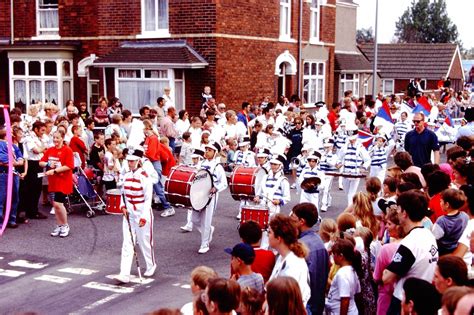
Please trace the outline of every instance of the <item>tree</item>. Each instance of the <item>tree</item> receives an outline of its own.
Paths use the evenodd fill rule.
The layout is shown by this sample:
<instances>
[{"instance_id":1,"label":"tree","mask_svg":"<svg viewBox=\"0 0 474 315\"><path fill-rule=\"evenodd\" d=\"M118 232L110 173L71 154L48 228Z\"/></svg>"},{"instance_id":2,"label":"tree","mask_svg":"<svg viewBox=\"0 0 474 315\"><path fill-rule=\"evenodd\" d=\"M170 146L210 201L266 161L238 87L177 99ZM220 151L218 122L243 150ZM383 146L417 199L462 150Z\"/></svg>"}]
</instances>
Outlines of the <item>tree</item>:
<instances>
[{"instance_id":1,"label":"tree","mask_svg":"<svg viewBox=\"0 0 474 315\"><path fill-rule=\"evenodd\" d=\"M460 45L458 38L458 31L456 26L450 19L447 14L446 5L445 0L436 0L432 1L428 0L413 0L411 6L403 14L396 23L396 29L395 33L399 42L414 43L456 43Z\"/></svg>"},{"instance_id":2,"label":"tree","mask_svg":"<svg viewBox=\"0 0 474 315\"><path fill-rule=\"evenodd\" d=\"M356 36L356 40L357 44L363 44L370 43L374 43L374 39L373 30L370 26L368 29L363 28L359 30L357 30Z\"/></svg>"}]
</instances>

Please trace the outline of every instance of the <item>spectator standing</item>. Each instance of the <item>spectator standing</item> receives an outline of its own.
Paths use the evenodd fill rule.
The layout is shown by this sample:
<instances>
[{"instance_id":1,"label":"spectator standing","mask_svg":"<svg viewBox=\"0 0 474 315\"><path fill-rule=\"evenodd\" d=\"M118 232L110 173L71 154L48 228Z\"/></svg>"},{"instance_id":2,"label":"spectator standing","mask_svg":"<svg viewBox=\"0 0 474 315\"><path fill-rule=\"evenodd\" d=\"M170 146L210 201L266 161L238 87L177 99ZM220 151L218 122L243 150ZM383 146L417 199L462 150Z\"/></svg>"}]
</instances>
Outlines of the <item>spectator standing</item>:
<instances>
[{"instance_id":1,"label":"spectator standing","mask_svg":"<svg viewBox=\"0 0 474 315\"><path fill-rule=\"evenodd\" d=\"M169 145L174 153L175 151L175 143L176 139L179 135L174 123L176 111L174 107L169 107L167 111L167 115L161 120L160 129L160 134L167 137L169 140Z\"/></svg>"},{"instance_id":2,"label":"spectator standing","mask_svg":"<svg viewBox=\"0 0 474 315\"><path fill-rule=\"evenodd\" d=\"M409 152L413 160L414 165L420 167L427 163L431 163L431 153L434 152L434 164L440 164L439 146L438 139L434 132L425 128L424 119L424 115L421 113L416 113L413 117L413 122L415 126L414 130L409 131L405 136L404 144L406 152Z\"/></svg>"},{"instance_id":3,"label":"spectator standing","mask_svg":"<svg viewBox=\"0 0 474 315\"><path fill-rule=\"evenodd\" d=\"M325 299L325 292L329 271L329 256L324 244L319 235L314 232L312 228L318 220L318 212L316 206L311 203L300 203L292 209L292 216L297 222L299 233L299 239L308 247L309 251L306 261L308 266L311 295L307 305L308 314L323 314Z\"/></svg>"},{"instance_id":4,"label":"spectator standing","mask_svg":"<svg viewBox=\"0 0 474 315\"><path fill-rule=\"evenodd\" d=\"M99 107L97 107L94 113L94 119L97 127L106 127L109 123L108 113L107 108L108 102L106 98L105 97L101 97L99 101Z\"/></svg>"},{"instance_id":5,"label":"spectator standing","mask_svg":"<svg viewBox=\"0 0 474 315\"><path fill-rule=\"evenodd\" d=\"M416 277L428 281L432 280L438 256L438 252L436 240L431 232L427 229L423 228L422 221L427 211L428 201L425 195L421 192L412 190L402 193L397 199L399 218L403 231L406 235L402 240L391 262L383 273L383 280L384 284L395 283L396 281L394 292L389 309L387 314L400 314L401 302L403 298L403 287L405 280L412 277Z\"/></svg>"}]
</instances>

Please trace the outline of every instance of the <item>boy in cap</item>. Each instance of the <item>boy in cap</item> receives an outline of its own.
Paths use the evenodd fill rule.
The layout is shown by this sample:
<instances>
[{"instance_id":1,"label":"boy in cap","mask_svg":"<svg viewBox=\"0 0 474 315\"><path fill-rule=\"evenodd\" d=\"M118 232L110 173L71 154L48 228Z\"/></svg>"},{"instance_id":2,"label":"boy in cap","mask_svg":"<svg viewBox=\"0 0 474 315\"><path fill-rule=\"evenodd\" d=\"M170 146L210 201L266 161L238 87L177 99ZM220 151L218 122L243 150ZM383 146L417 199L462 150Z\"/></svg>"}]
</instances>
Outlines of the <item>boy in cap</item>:
<instances>
[{"instance_id":1,"label":"boy in cap","mask_svg":"<svg viewBox=\"0 0 474 315\"><path fill-rule=\"evenodd\" d=\"M283 166L286 161L285 157L279 153L278 155L274 155L270 161L270 170L266 176L262 180L263 184L257 187L256 196L253 201L260 204L268 206L270 216L280 212L280 207L285 204L286 204L291 200L290 191L290 186L287 179L284 175L283 170Z\"/></svg>"},{"instance_id":2,"label":"boy in cap","mask_svg":"<svg viewBox=\"0 0 474 315\"><path fill-rule=\"evenodd\" d=\"M343 174L348 176L343 177L343 186L347 191L347 202L348 206L352 203L352 199L356 192L360 181L360 177L356 177L361 174L360 169L366 170L369 168L371 160L367 151L363 145L357 142L358 136L357 130L353 130L348 138L349 140L347 144L338 152L338 156L343 165Z\"/></svg>"},{"instance_id":3,"label":"boy in cap","mask_svg":"<svg viewBox=\"0 0 474 315\"><path fill-rule=\"evenodd\" d=\"M307 158L307 166L303 170L298 178L298 184L301 185L305 181L312 180L316 182L312 184L311 183L310 187L301 187L302 189L300 199L300 203L307 202L314 204L318 209L319 205L319 191L317 181L318 178L320 184L324 176L323 173L318 170L318 166L321 156L320 152L312 152Z\"/></svg>"},{"instance_id":4,"label":"boy in cap","mask_svg":"<svg viewBox=\"0 0 474 315\"><path fill-rule=\"evenodd\" d=\"M153 214L151 205L153 192L153 184L149 177L140 164L140 160L143 156L143 150L137 149L127 155L126 159L129 167L129 171L123 175L121 182L123 182L122 195L120 207L124 215L122 227L123 229L123 240L120 273L114 278L122 283L128 283L130 280L130 272L133 260L134 252L134 244L131 242L137 242L145 260L147 268L143 276L151 277L154 273L156 269L156 264L154 255L153 226Z\"/></svg>"},{"instance_id":5,"label":"boy in cap","mask_svg":"<svg viewBox=\"0 0 474 315\"><path fill-rule=\"evenodd\" d=\"M201 164L204 158L204 151L200 149L194 149L192 154L191 157L192 163L190 166L197 168L201 168ZM183 226L180 227L181 231L184 232L192 232L193 228L192 217L193 210L189 209L188 211L187 209L187 223Z\"/></svg>"},{"instance_id":6,"label":"boy in cap","mask_svg":"<svg viewBox=\"0 0 474 315\"><path fill-rule=\"evenodd\" d=\"M380 133L375 136L375 143L372 147L369 152L371 159L370 173L369 177L375 177L379 178L380 182L383 182L386 173L387 165L387 156L391 153L395 146L395 142L391 139L390 139L384 134Z\"/></svg>"},{"instance_id":7,"label":"boy in cap","mask_svg":"<svg viewBox=\"0 0 474 315\"><path fill-rule=\"evenodd\" d=\"M231 277L238 282L242 290L248 287L256 290L260 293L264 293L264 280L261 274L253 272L251 266L255 259L255 253L253 248L251 245L244 243L240 243L231 248L226 248L224 251L232 256L231 261L231 269L233 276Z\"/></svg>"},{"instance_id":8,"label":"boy in cap","mask_svg":"<svg viewBox=\"0 0 474 315\"><path fill-rule=\"evenodd\" d=\"M320 191L322 191L321 210L322 212L326 212L328 208L331 204L332 200L330 193L334 176L326 174L329 173L336 173L341 166L341 164L337 154L334 153L334 141L331 139L326 139L323 144L324 150L319 165L319 170L325 174L321 180Z\"/></svg>"},{"instance_id":9,"label":"boy in cap","mask_svg":"<svg viewBox=\"0 0 474 315\"><path fill-rule=\"evenodd\" d=\"M212 237L214 230L214 226L212 226L212 218L217 205L218 197L218 193L226 189L228 185L226 175L223 167L218 161L219 152L221 151L221 147L219 143L215 142L210 143L205 145L205 150L204 159L200 167L208 170L211 174L213 178L213 186L210 191L211 195L211 199L206 208L199 212L197 211L193 211L192 216L192 222L197 225L201 235L201 245L198 251L199 254L203 254L208 252L210 243L212 241Z\"/></svg>"}]
</instances>

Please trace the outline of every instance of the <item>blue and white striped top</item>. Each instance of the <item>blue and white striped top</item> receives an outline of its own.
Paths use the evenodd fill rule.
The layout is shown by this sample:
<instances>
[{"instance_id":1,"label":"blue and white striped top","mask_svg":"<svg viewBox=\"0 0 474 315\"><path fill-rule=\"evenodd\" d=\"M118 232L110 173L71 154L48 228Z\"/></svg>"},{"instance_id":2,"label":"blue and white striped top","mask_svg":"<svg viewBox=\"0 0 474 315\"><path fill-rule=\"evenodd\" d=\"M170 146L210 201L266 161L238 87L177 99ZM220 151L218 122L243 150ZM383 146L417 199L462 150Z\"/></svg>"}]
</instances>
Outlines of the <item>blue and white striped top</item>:
<instances>
[{"instance_id":1,"label":"blue and white striped top","mask_svg":"<svg viewBox=\"0 0 474 315\"><path fill-rule=\"evenodd\" d=\"M323 153L321 160L319 164L319 170L325 172L337 172L337 169L335 165L337 164L338 160L338 156L331 151L327 153Z\"/></svg>"},{"instance_id":2,"label":"blue and white striped top","mask_svg":"<svg viewBox=\"0 0 474 315\"><path fill-rule=\"evenodd\" d=\"M235 164L238 165L242 165L246 167L252 167L256 166L255 155L255 153L251 151L245 151L238 150L235 154Z\"/></svg>"}]
</instances>

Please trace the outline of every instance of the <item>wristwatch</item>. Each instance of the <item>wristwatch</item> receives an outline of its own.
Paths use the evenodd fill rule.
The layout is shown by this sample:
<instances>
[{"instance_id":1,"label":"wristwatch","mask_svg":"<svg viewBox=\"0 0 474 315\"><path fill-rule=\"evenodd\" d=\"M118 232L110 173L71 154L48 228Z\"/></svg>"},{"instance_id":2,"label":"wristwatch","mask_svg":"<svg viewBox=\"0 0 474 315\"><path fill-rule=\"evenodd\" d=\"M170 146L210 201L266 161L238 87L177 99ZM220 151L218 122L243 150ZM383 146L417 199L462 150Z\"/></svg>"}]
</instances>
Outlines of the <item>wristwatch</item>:
<instances>
[{"instance_id":1,"label":"wristwatch","mask_svg":"<svg viewBox=\"0 0 474 315\"><path fill-rule=\"evenodd\" d=\"M54 174L58 174L57 173L56 169L53 170Z\"/></svg>"}]
</instances>

